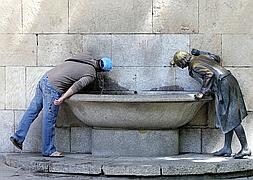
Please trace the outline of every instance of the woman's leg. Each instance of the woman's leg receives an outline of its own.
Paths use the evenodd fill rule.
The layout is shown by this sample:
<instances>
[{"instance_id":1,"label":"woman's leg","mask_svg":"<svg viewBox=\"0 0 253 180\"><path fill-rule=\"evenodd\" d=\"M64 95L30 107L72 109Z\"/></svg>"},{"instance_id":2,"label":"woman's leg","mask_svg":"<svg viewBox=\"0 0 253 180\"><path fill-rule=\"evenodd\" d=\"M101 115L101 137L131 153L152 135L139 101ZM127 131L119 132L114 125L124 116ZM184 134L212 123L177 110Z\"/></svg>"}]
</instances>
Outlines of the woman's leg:
<instances>
[{"instance_id":1,"label":"woman's leg","mask_svg":"<svg viewBox=\"0 0 253 180\"><path fill-rule=\"evenodd\" d=\"M225 140L223 148L218 151L214 152L213 155L218 156L223 156L227 157L231 156L232 151L231 146L233 134L233 130L229 131L229 132L225 134Z\"/></svg>"},{"instance_id":2,"label":"woman's leg","mask_svg":"<svg viewBox=\"0 0 253 180\"><path fill-rule=\"evenodd\" d=\"M245 132L243 127L241 124L237 126L234 130L239 140L241 145L241 149L238 153L234 155L234 158L243 158L245 156L249 156L251 155L251 151L248 147L248 145Z\"/></svg>"}]
</instances>

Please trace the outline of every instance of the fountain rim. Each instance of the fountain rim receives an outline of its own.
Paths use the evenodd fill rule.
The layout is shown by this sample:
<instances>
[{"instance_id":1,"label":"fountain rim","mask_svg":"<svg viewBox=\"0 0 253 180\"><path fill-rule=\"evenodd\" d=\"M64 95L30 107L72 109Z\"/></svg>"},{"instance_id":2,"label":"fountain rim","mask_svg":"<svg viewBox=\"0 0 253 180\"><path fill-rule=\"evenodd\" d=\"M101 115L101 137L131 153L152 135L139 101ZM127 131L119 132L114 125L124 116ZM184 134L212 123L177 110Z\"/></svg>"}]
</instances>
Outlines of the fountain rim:
<instances>
[{"instance_id":1,"label":"fountain rim","mask_svg":"<svg viewBox=\"0 0 253 180\"><path fill-rule=\"evenodd\" d=\"M196 91L141 91L137 93L134 91L127 91L128 94L76 94L72 95L67 101L68 102L98 102L119 103L140 103L138 102L147 103L151 103L180 102L193 102L206 101L210 101L214 99L210 96L207 96L200 100L195 100L194 95L198 92Z\"/></svg>"}]
</instances>

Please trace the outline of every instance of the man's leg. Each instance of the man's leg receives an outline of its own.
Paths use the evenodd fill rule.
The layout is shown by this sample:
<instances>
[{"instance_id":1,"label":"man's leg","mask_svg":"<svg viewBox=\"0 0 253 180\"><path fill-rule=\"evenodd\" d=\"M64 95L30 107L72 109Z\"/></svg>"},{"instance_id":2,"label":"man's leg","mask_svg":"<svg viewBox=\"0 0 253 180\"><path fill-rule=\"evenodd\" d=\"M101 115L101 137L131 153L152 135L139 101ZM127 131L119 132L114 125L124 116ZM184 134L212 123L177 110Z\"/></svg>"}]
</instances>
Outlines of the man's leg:
<instances>
[{"instance_id":1,"label":"man's leg","mask_svg":"<svg viewBox=\"0 0 253 180\"><path fill-rule=\"evenodd\" d=\"M243 158L245 156L249 156L251 155L251 151L248 147L248 145L245 132L243 127L241 124L234 129L237 136L239 140L241 145L241 149L238 153L234 155L234 158Z\"/></svg>"},{"instance_id":2,"label":"man's leg","mask_svg":"<svg viewBox=\"0 0 253 180\"><path fill-rule=\"evenodd\" d=\"M214 152L213 155L216 156L223 156L227 157L231 156L232 151L231 146L233 134L233 130L229 131L229 132L225 134L225 140L223 148L218 151Z\"/></svg>"},{"instance_id":3,"label":"man's leg","mask_svg":"<svg viewBox=\"0 0 253 180\"><path fill-rule=\"evenodd\" d=\"M22 144L32 123L37 117L43 106L43 99L42 94L39 83L37 86L35 95L30 104L28 108L25 112L22 118L16 131L12 137L11 135L11 140L15 146L19 145L18 148L21 149L22 149Z\"/></svg>"},{"instance_id":4,"label":"man's leg","mask_svg":"<svg viewBox=\"0 0 253 180\"><path fill-rule=\"evenodd\" d=\"M49 87L47 87L43 92L44 97L43 102L43 112L42 131L42 155L44 156L48 156L55 152L56 150L54 143L55 137L55 126L58 113L59 109L59 106L55 106L54 104L54 100L59 98L59 93Z\"/></svg>"}]
</instances>

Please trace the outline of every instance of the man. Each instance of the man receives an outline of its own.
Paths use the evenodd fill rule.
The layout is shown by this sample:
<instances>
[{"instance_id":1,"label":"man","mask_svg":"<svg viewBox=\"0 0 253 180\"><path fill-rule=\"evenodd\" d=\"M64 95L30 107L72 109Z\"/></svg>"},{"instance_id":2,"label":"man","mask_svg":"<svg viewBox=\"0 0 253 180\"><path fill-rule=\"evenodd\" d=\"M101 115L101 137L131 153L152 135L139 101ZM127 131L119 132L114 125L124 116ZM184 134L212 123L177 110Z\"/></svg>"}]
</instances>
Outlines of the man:
<instances>
[{"instance_id":1,"label":"man","mask_svg":"<svg viewBox=\"0 0 253 180\"><path fill-rule=\"evenodd\" d=\"M251 151L248 146L244 129L241 123L243 119L247 116L247 112L243 97L238 83L235 77L227 70L220 65L220 57L216 55L210 53L197 50L193 49L190 53L184 51L180 51L176 52L172 61L171 60L171 65L176 65L182 69L188 67L189 75L200 82L201 82L202 86L200 92L195 95L195 99L201 99L204 95L213 94L215 95L216 125L216 126L220 128L225 135L224 147L214 153L215 156L231 156L232 150L231 145L234 130L240 142L241 146L241 150L233 156L236 158L242 158L245 156L251 156Z\"/></svg>"},{"instance_id":2,"label":"man","mask_svg":"<svg viewBox=\"0 0 253 180\"><path fill-rule=\"evenodd\" d=\"M15 133L10 138L11 142L19 149L22 150L24 141L28 131L31 124L37 117L39 113L43 107L42 132L42 155L48 157L63 157L62 153L57 151L54 145L55 131L55 127L59 106L63 103L65 99L76 93L85 87L96 79L96 75L98 71L110 71L112 68L112 61L108 58L104 58L97 60L93 59L89 52L85 52L67 60L63 63L55 67L47 72L40 80L37 86L35 95L30 104L30 105L24 114Z\"/></svg>"}]
</instances>

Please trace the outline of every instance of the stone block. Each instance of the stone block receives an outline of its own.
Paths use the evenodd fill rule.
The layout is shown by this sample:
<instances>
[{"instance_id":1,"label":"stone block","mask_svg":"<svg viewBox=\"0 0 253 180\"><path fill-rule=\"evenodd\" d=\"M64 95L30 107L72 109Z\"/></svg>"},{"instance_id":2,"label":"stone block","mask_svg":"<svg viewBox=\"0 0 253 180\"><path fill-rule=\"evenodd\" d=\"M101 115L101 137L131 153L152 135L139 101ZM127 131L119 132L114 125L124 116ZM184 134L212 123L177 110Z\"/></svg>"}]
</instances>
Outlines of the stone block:
<instances>
[{"instance_id":1,"label":"stone block","mask_svg":"<svg viewBox=\"0 0 253 180\"><path fill-rule=\"evenodd\" d=\"M1 93L0 100L0 109L5 109L6 99L5 100L6 88L6 79L5 74L6 76L5 67L0 67L0 82L2 82L0 88L0 95Z\"/></svg>"},{"instance_id":2,"label":"stone block","mask_svg":"<svg viewBox=\"0 0 253 180\"><path fill-rule=\"evenodd\" d=\"M176 83L176 87L177 86L181 88L186 91L194 91L198 92L200 90L201 86L201 84L197 81L191 77L190 78L189 73L186 67L185 69L176 68L175 71L176 81L175 79Z\"/></svg>"},{"instance_id":3,"label":"stone block","mask_svg":"<svg viewBox=\"0 0 253 180\"><path fill-rule=\"evenodd\" d=\"M10 110L0 110L0 117L1 121L0 126L0 132L1 136L0 141L0 152L13 152L14 148L14 147L10 141L9 139L12 134L13 134L14 130L14 112Z\"/></svg>"},{"instance_id":4,"label":"stone block","mask_svg":"<svg viewBox=\"0 0 253 180\"><path fill-rule=\"evenodd\" d=\"M136 80L137 84L136 90L138 91L145 90L162 90L160 89L169 90L175 90L175 78L174 73L170 68L166 67L136 67L137 71L136 72L137 76Z\"/></svg>"},{"instance_id":5,"label":"stone block","mask_svg":"<svg viewBox=\"0 0 253 180\"><path fill-rule=\"evenodd\" d=\"M158 66L162 67L163 66L168 66L171 59L176 51L181 50L189 50L189 39L188 35L138 35L112 35L112 57L114 61L114 66Z\"/></svg>"},{"instance_id":6,"label":"stone block","mask_svg":"<svg viewBox=\"0 0 253 180\"><path fill-rule=\"evenodd\" d=\"M106 74L104 81L104 88L107 90L135 90L137 87L136 83L137 71L137 67L114 67L112 71Z\"/></svg>"},{"instance_id":7,"label":"stone block","mask_svg":"<svg viewBox=\"0 0 253 180\"><path fill-rule=\"evenodd\" d=\"M68 31L68 0L55 0L53 4L52 1L44 0L24 0L22 2L23 22L22 20L23 26L23 32L28 33L55 33L53 32L62 33L67 33Z\"/></svg>"},{"instance_id":8,"label":"stone block","mask_svg":"<svg viewBox=\"0 0 253 180\"><path fill-rule=\"evenodd\" d=\"M201 129L181 129L180 132L180 153L201 153Z\"/></svg>"},{"instance_id":9,"label":"stone block","mask_svg":"<svg viewBox=\"0 0 253 180\"><path fill-rule=\"evenodd\" d=\"M91 32L128 32L152 32L152 0L141 0L137 1L133 0L117 0L119 1L101 0L85 1L79 0L70 0L69 4L70 24L70 33Z\"/></svg>"},{"instance_id":10,"label":"stone block","mask_svg":"<svg viewBox=\"0 0 253 180\"><path fill-rule=\"evenodd\" d=\"M160 170L160 165L158 164L153 163L149 161L150 162L131 162L131 160L127 161L129 160L125 158L119 158L107 164L103 165L102 169L103 169L104 174L108 176L113 175L120 176L124 175L137 176L159 176L161 175Z\"/></svg>"},{"instance_id":11,"label":"stone block","mask_svg":"<svg viewBox=\"0 0 253 180\"><path fill-rule=\"evenodd\" d=\"M162 54L159 56L161 59L161 63L156 62L152 65L157 66L159 63L160 65L169 66L170 61L172 60L174 55L176 51L183 50L188 51L189 49L190 43L190 39L189 35L183 34L161 34L160 36L159 34L160 40L162 43L162 51L158 53Z\"/></svg>"},{"instance_id":12,"label":"stone block","mask_svg":"<svg viewBox=\"0 0 253 180\"><path fill-rule=\"evenodd\" d=\"M217 129L213 129L209 128L211 129L202 129L202 153L212 153L222 148L224 143L224 136L221 131L222 130Z\"/></svg>"},{"instance_id":13,"label":"stone block","mask_svg":"<svg viewBox=\"0 0 253 180\"><path fill-rule=\"evenodd\" d=\"M246 134L246 136L248 143L250 149L253 150L253 120L252 122L253 116L253 112L248 112L248 116L243 120L242 124L245 130ZM238 144L239 146L239 143Z\"/></svg>"},{"instance_id":14,"label":"stone block","mask_svg":"<svg viewBox=\"0 0 253 180\"><path fill-rule=\"evenodd\" d=\"M212 153L216 151L221 149L222 148L224 144L224 140L225 136L224 135L220 129L213 129L209 128L211 129L202 129L202 153ZM234 132L234 134L232 142L232 149L233 153L235 153L239 151L241 146L240 145L237 137Z\"/></svg>"},{"instance_id":15,"label":"stone block","mask_svg":"<svg viewBox=\"0 0 253 180\"><path fill-rule=\"evenodd\" d=\"M50 69L52 68L50 67L27 67L26 70L26 102L26 107L28 107L33 97L34 97L37 85L40 79L44 74L44 73Z\"/></svg>"},{"instance_id":16,"label":"stone block","mask_svg":"<svg viewBox=\"0 0 253 180\"><path fill-rule=\"evenodd\" d=\"M159 36L153 35L113 35L112 38L112 55L116 66L141 66L160 65L162 59L160 58L162 49L161 44L161 42Z\"/></svg>"},{"instance_id":17,"label":"stone block","mask_svg":"<svg viewBox=\"0 0 253 180\"><path fill-rule=\"evenodd\" d=\"M56 126L56 127L60 128L73 127L79 127L84 126L86 125L77 118L76 117L72 112L70 109L70 107L65 103L63 103L60 107L57 119Z\"/></svg>"},{"instance_id":18,"label":"stone block","mask_svg":"<svg viewBox=\"0 0 253 180\"><path fill-rule=\"evenodd\" d=\"M70 150L70 146L71 148L70 141L71 143L70 138L70 128L56 128L55 135L55 145L57 150L61 152L68 152L69 154Z\"/></svg>"},{"instance_id":19,"label":"stone block","mask_svg":"<svg viewBox=\"0 0 253 180\"><path fill-rule=\"evenodd\" d=\"M202 33L212 32L213 33L252 33L253 31L253 17L248 15L252 13L252 5L253 7L252 1L239 0L235 1L219 0L201 0L203 1L199 1L199 32Z\"/></svg>"},{"instance_id":20,"label":"stone block","mask_svg":"<svg viewBox=\"0 0 253 180\"><path fill-rule=\"evenodd\" d=\"M72 127L71 130L71 152L74 153L91 153L91 148L92 144L91 139L91 128L85 127Z\"/></svg>"},{"instance_id":21,"label":"stone block","mask_svg":"<svg viewBox=\"0 0 253 180\"><path fill-rule=\"evenodd\" d=\"M92 154L96 156L96 155L109 156L122 156L120 155L127 156L163 156L174 155L178 154L179 143L178 136L178 131L176 130L161 131L157 130L119 130L113 129L115 130L92 129Z\"/></svg>"},{"instance_id":22,"label":"stone block","mask_svg":"<svg viewBox=\"0 0 253 180\"><path fill-rule=\"evenodd\" d=\"M12 154L14 153L6 155L6 158L5 163L9 166L17 168L31 172L48 172L48 170L50 166L52 163L51 161L44 158L45 159L40 159L41 157L41 155L37 155L38 157L34 157L36 155L32 154L28 153L19 154L21 153ZM33 157L31 157L32 155ZM26 173L25 171L24 173Z\"/></svg>"},{"instance_id":23,"label":"stone block","mask_svg":"<svg viewBox=\"0 0 253 180\"><path fill-rule=\"evenodd\" d=\"M198 31L198 1L196 0L186 1L180 0L175 2L175 1L154 0L153 5L153 24L154 22L153 28L153 32L172 33L197 33ZM187 16L183 15L187 14Z\"/></svg>"},{"instance_id":24,"label":"stone block","mask_svg":"<svg viewBox=\"0 0 253 180\"><path fill-rule=\"evenodd\" d=\"M215 128L216 121L215 106L215 100L212 101L208 103L208 108L207 106L208 110L208 115L207 124L209 128Z\"/></svg>"},{"instance_id":25,"label":"stone block","mask_svg":"<svg viewBox=\"0 0 253 180\"><path fill-rule=\"evenodd\" d=\"M26 93L25 86L25 68L23 67L6 67L6 82L9 82L7 83L6 84L6 108L9 109L24 109L25 107L25 97Z\"/></svg>"},{"instance_id":26,"label":"stone block","mask_svg":"<svg viewBox=\"0 0 253 180\"><path fill-rule=\"evenodd\" d=\"M212 174L216 172L217 166L215 163L209 163L210 159L211 158L203 158L191 160L194 158L190 157L186 158L186 160L182 160L182 162L180 162L176 161L167 163L162 165L161 170L163 176L169 175L173 176L174 174L174 177L177 176L187 175L186 179L193 180L198 179L198 177L194 176L192 177L189 175L206 174ZM201 179L206 176L203 176L199 178ZM216 161L218 160L213 160L213 159L211 160Z\"/></svg>"},{"instance_id":27,"label":"stone block","mask_svg":"<svg viewBox=\"0 0 253 180\"><path fill-rule=\"evenodd\" d=\"M31 125L30 127L27 135L23 145L23 151L26 152L41 152L42 144L42 138L41 134L42 134L41 128L42 118L42 113L39 114L39 115L34 121ZM24 111L15 111L15 131L17 130L19 123L24 113ZM19 150L15 148L15 151L18 152L19 152Z\"/></svg>"},{"instance_id":28,"label":"stone block","mask_svg":"<svg viewBox=\"0 0 253 180\"><path fill-rule=\"evenodd\" d=\"M26 152L41 152L42 144L42 131L41 127L42 119L42 113L39 114L39 115L34 121L30 127L26 138L24 142L24 147L23 151ZM64 152L70 152L70 132L69 128L56 128L55 131L55 145L57 149L58 150ZM23 111L16 111L15 114L15 130L16 130L22 117L24 113ZM18 151L16 148L15 150L18 152Z\"/></svg>"},{"instance_id":29,"label":"stone block","mask_svg":"<svg viewBox=\"0 0 253 180\"><path fill-rule=\"evenodd\" d=\"M80 159L76 160L74 158L75 162L69 163L68 161L66 162L53 162L49 167L49 172L54 173L74 174L82 174L97 175L101 174L101 170L102 164L98 163L94 163L86 160L87 161L80 161ZM73 178L73 177L74 176L70 177Z\"/></svg>"},{"instance_id":30,"label":"stone block","mask_svg":"<svg viewBox=\"0 0 253 180\"><path fill-rule=\"evenodd\" d=\"M21 34L0 34L0 50L1 48L0 57L0 63L3 67L5 65L8 66L32 66L36 65L36 37L35 35Z\"/></svg>"},{"instance_id":31,"label":"stone block","mask_svg":"<svg viewBox=\"0 0 253 180\"><path fill-rule=\"evenodd\" d=\"M88 35L83 35L83 49L88 51L91 52L94 57L94 58L109 57L111 58L112 56L112 35L92 35L86 34ZM117 59L112 59L113 63L113 67L117 61Z\"/></svg>"},{"instance_id":32,"label":"stone block","mask_svg":"<svg viewBox=\"0 0 253 180\"><path fill-rule=\"evenodd\" d=\"M190 49L194 48L196 49L208 51L215 54L220 55L221 55L222 45L222 38L221 34L211 34L207 33L209 34L191 34L190 37ZM224 52L224 49L223 50Z\"/></svg>"},{"instance_id":33,"label":"stone block","mask_svg":"<svg viewBox=\"0 0 253 180\"><path fill-rule=\"evenodd\" d=\"M191 126L207 126L208 112L208 105L206 102L206 104L202 106L194 117L192 121L191 121L186 125Z\"/></svg>"},{"instance_id":34,"label":"stone block","mask_svg":"<svg viewBox=\"0 0 253 180\"><path fill-rule=\"evenodd\" d=\"M82 52L82 44L83 39L81 35L69 35L71 34L65 35L58 34L56 35L39 35L38 38L38 65L41 66L51 66L56 65L62 63L66 59L78 53Z\"/></svg>"},{"instance_id":35,"label":"stone block","mask_svg":"<svg viewBox=\"0 0 253 180\"><path fill-rule=\"evenodd\" d=\"M22 26L21 5L22 2L18 0L11 0L13 1L7 0L3 0L2 2L1 0L0 15L0 23L1 21L0 28L0 33L21 33L22 31Z\"/></svg>"},{"instance_id":36,"label":"stone block","mask_svg":"<svg viewBox=\"0 0 253 180\"><path fill-rule=\"evenodd\" d=\"M229 68L229 69L232 73L237 79L242 91L246 105L248 111L253 111L253 89L252 91L253 83L253 68L251 67L247 68Z\"/></svg>"},{"instance_id":37,"label":"stone block","mask_svg":"<svg viewBox=\"0 0 253 180\"><path fill-rule=\"evenodd\" d=\"M253 54L252 50L253 46L253 35L251 34L231 35L233 34L224 34L222 37L222 50L223 61L225 66L253 66L252 58ZM253 22L253 17L252 20Z\"/></svg>"}]
</instances>

